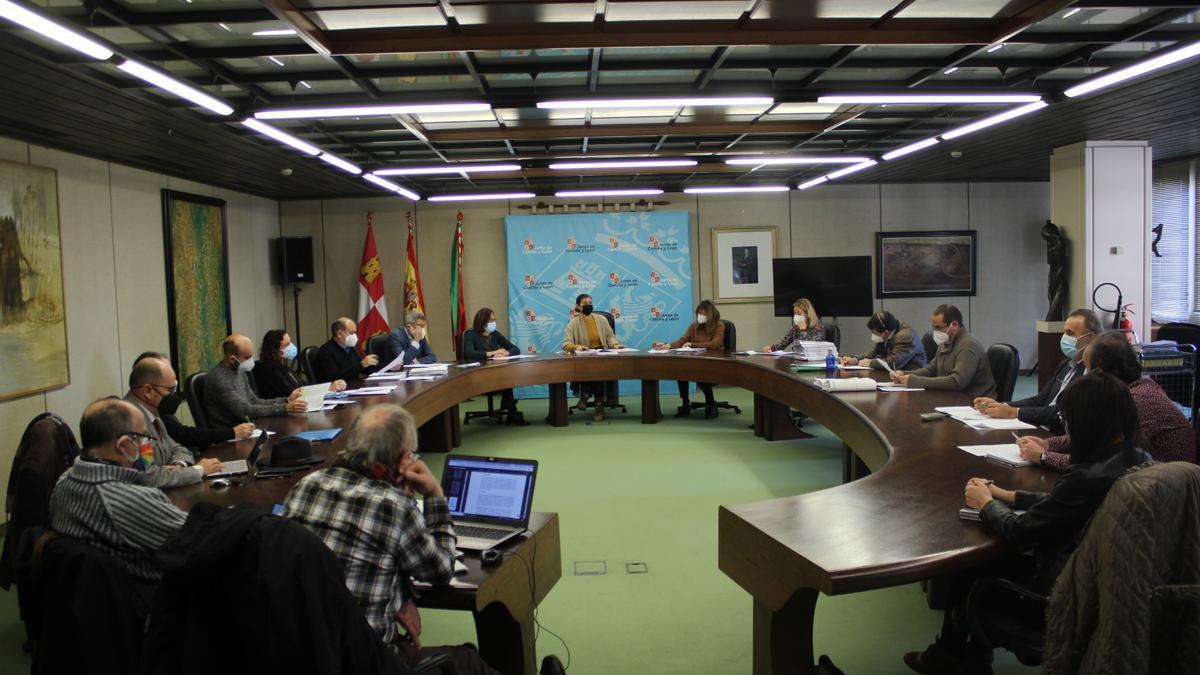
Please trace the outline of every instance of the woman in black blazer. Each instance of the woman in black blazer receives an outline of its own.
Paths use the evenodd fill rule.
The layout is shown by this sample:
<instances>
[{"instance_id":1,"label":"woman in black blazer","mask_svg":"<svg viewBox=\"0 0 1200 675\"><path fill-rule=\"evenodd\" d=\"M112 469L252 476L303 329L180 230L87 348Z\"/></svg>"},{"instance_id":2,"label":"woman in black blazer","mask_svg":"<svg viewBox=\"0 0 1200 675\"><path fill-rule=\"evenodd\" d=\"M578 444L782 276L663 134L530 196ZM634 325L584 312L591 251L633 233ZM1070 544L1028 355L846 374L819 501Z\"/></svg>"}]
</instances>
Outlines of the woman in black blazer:
<instances>
[{"instance_id":1,"label":"woman in black blazer","mask_svg":"<svg viewBox=\"0 0 1200 675\"><path fill-rule=\"evenodd\" d=\"M261 343L259 358L252 372L254 383L260 398L288 397L295 389L307 384L306 379L294 368L299 351L287 332L282 329L274 329L266 332ZM339 391L345 389L346 385L344 381L338 380L332 384L331 391Z\"/></svg>"},{"instance_id":2,"label":"woman in black blazer","mask_svg":"<svg viewBox=\"0 0 1200 675\"><path fill-rule=\"evenodd\" d=\"M463 335L463 344L462 357L465 362L483 362L492 358L517 355L521 353L519 348L498 331L494 311L486 307L481 309L475 314L471 330L466 331ZM529 424L517 410L513 390L510 388L499 391L502 400L501 407L508 412L507 423L512 425L525 426Z\"/></svg>"}]
</instances>

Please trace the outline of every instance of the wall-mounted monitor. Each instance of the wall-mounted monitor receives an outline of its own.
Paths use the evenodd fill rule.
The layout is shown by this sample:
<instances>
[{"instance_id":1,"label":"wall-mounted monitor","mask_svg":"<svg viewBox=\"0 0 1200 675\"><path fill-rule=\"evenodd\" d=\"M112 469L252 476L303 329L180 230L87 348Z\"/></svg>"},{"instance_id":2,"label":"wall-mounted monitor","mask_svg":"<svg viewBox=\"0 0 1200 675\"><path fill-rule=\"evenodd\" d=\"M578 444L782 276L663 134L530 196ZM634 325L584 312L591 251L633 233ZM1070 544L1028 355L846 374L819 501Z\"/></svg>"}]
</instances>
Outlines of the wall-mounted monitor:
<instances>
[{"instance_id":1,"label":"wall-mounted monitor","mask_svg":"<svg viewBox=\"0 0 1200 675\"><path fill-rule=\"evenodd\" d=\"M823 317L850 316L870 316L875 312L872 281L872 256L844 256L840 257L779 258L773 259L774 288L774 315L778 317L792 316L792 304L797 298L806 297L812 301L818 314Z\"/></svg>"}]
</instances>

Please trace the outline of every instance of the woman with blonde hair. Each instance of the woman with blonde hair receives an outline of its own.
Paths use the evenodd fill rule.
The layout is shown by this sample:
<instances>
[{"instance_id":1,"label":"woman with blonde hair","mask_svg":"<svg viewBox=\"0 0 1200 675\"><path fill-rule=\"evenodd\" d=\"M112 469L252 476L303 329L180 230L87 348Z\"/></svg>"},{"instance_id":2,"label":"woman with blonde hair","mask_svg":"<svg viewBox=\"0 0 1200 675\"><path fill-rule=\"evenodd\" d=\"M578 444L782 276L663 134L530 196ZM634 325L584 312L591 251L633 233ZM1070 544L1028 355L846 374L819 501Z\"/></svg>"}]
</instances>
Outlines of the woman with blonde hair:
<instances>
[{"instance_id":1,"label":"woman with blonde hair","mask_svg":"<svg viewBox=\"0 0 1200 675\"><path fill-rule=\"evenodd\" d=\"M763 351L769 352L788 349L791 344L796 341L825 341L824 327L810 300L806 298L799 298L793 304L793 326L780 342L764 346Z\"/></svg>"}]
</instances>

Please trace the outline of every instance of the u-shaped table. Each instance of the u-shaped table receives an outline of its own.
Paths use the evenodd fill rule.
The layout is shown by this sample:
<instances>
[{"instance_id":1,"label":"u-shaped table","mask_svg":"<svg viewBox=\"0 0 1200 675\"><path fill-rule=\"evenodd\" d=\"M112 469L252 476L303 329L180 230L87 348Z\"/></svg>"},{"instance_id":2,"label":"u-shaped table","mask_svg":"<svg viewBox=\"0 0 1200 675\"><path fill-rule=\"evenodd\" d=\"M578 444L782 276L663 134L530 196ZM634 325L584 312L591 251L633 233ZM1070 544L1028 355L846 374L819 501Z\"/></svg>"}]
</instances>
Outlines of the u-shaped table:
<instances>
[{"instance_id":1,"label":"u-shaped table","mask_svg":"<svg viewBox=\"0 0 1200 675\"><path fill-rule=\"evenodd\" d=\"M847 448L847 483L821 491L751 503L720 506L717 516L719 568L753 597L754 673L803 673L813 671L812 627L818 593L835 595L910 583L957 572L1002 556L1004 545L980 526L957 518L968 477L993 478L1014 489L1048 490L1057 476L1040 468L1008 469L956 449L960 445L1011 442L1009 431L978 432L950 419L923 423L919 415L937 406L970 404L962 393L940 391L827 393L811 383L824 372L792 372L787 359L719 353L657 354L633 352L608 355L538 356L450 370L449 376L431 381L402 382L389 396L359 398L361 403L330 412L256 419L261 427L281 433L348 425L363 408L383 401L402 404L421 425L421 451L449 450L460 444L458 404L469 398L509 387L544 384L551 386L550 424L567 424L566 382L639 379L643 384L643 423L659 420L658 385L659 380L691 380L740 387L755 393L756 407L801 410L840 438ZM422 596L422 604L474 610L483 656L504 673L533 673L532 611L561 575L557 514L535 514L530 535L510 546L509 553L522 559L521 566L510 560L491 572L469 559L470 572L460 585ZM217 491L203 484L171 490L172 499L184 509L199 501L230 503L248 501L267 506L281 502L295 480L270 480ZM252 443L245 441L216 448L211 454L222 458L245 457ZM340 439L316 446L329 464L341 446ZM756 426L760 432L772 413L756 409ZM884 380L883 373L849 372Z\"/></svg>"}]
</instances>

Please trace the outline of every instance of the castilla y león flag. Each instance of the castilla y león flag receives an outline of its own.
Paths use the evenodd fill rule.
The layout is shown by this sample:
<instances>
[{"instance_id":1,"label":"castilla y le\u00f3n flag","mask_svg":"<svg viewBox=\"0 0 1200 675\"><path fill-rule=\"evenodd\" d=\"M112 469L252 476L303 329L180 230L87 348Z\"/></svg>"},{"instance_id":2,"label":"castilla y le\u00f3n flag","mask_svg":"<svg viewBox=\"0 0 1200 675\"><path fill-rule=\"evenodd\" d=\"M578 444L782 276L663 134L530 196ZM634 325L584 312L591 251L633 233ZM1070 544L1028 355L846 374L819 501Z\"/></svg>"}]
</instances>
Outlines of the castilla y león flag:
<instances>
[{"instance_id":1,"label":"castilla y le\u00f3n flag","mask_svg":"<svg viewBox=\"0 0 1200 675\"><path fill-rule=\"evenodd\" d=\"M367 343L371 337L381 334L387 334L390 330L386 303L384 297L384 284L381 264L378 258L376 244L373 231L373 212L367 214L368 226L362 257L358 282L360 287L358 329L359 340L358 349L361 353L365 353Z\"/></svg>"},{"instance_id":2,"label":"castilla y le\u00f3n flag","mask_svg":"<svg viewBox=\"0 0 1200 675\"><path fill-rule=\"evenodd\" d=\"M408 229L407 250L407 256L404 287L405 312L415 311L424 314L424 301L419 276L419 271L415 246L415 236L411 210L406 215Z\"/></svg>"}]
</instances>

